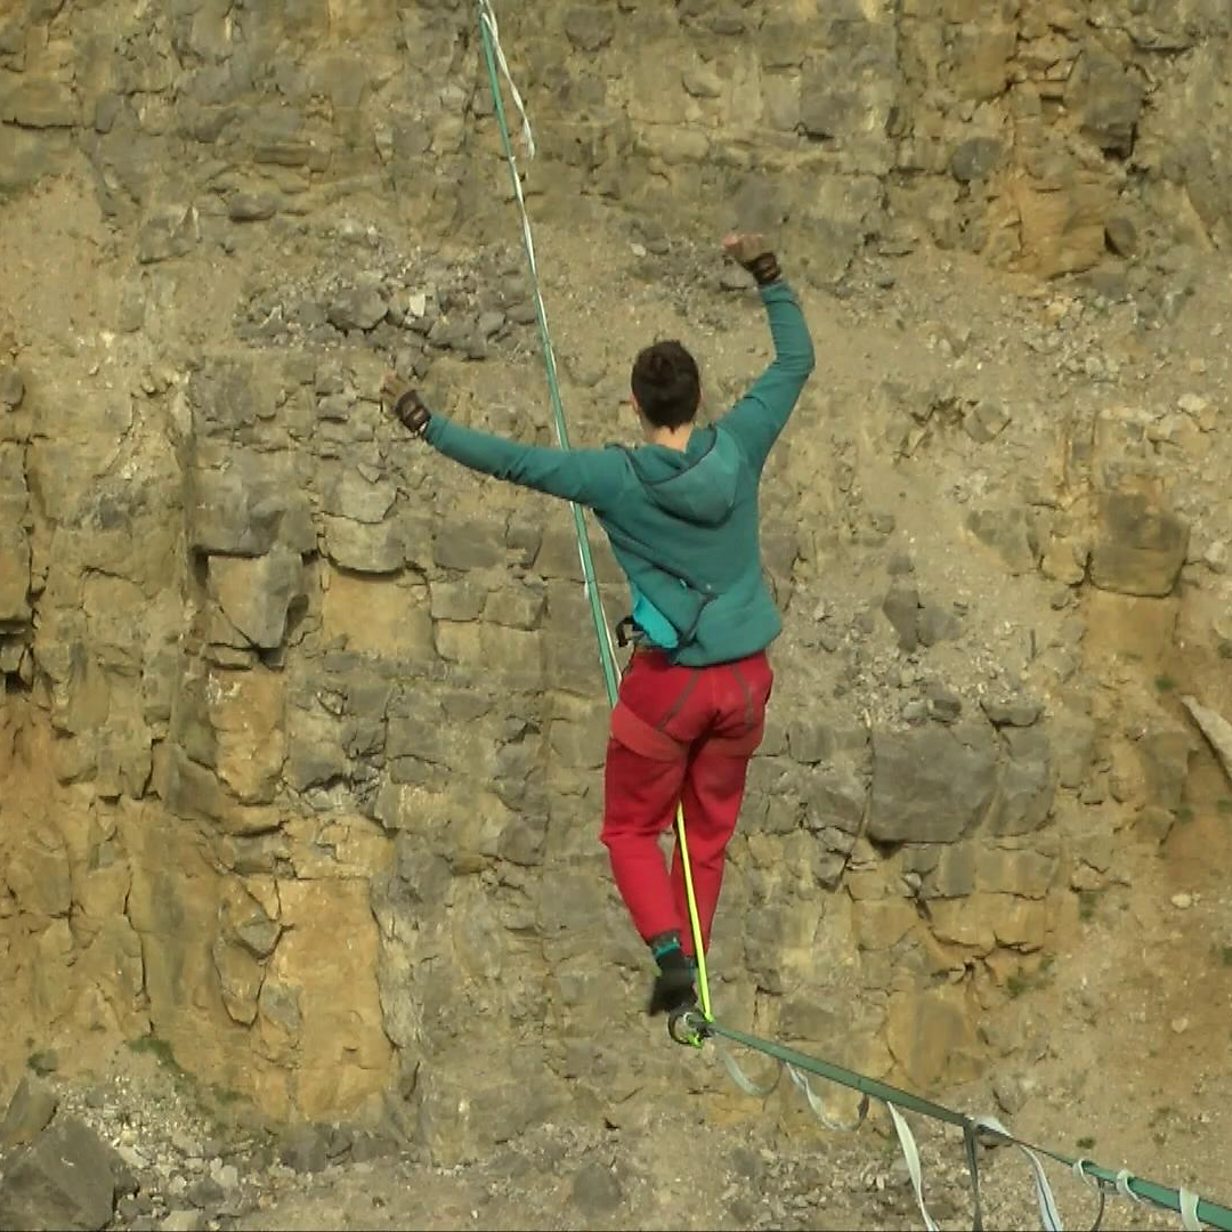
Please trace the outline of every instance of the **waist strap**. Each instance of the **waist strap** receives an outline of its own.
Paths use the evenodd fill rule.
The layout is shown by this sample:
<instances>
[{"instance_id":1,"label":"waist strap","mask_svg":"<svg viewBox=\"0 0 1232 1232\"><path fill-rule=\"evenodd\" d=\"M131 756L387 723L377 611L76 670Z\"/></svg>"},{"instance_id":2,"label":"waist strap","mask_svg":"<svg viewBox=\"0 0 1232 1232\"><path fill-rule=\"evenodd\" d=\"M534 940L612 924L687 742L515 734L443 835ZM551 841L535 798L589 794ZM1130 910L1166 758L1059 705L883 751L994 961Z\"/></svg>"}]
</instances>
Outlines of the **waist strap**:
<instances>
[{"instance_id":1,"label":"waist strap","mask_svg":"<svg viewBox=\"0 0 1232 1232\"><path fill-rule=\"evenodd\" d=\"M618 701L611 714L611 736L631 751L652 760L664 762L683 760L688 756L690 746L677 740L640 717L622 701ZM742 735L734 737L711 737L704 740L706 750L725 756L738 757L751 756L763 739L765 723L760 723Z\"/></svg>"}]
</instances>

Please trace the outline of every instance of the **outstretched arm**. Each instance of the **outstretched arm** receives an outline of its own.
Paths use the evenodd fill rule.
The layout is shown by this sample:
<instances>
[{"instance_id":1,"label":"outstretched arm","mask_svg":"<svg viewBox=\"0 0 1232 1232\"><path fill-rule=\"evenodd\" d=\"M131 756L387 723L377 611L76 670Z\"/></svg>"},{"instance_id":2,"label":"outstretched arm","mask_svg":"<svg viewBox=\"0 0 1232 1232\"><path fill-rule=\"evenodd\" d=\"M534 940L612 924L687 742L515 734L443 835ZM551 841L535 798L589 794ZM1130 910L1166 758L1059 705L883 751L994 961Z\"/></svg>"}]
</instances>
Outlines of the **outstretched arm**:
<instances>
[{"instance_id":1,"label":"outstretched arm","mask_svg":"<svg viewBox=\"0 0 1232 1232\"><path fill-rule=\"evenodd\" d=\"M729 242L728 250L758 277L762 300L766 307L775 352L773 361L749 390L718 422L737 439L754 469L760 473L771 448L783 429L815 364L815 355L807 324L795 293L782 278L772 254L765 252L750 259L743 259L735 245ZM746 245L757 237L740 237Z\"/></svg>"},{"instance_id":2,"label":"outstretched arm","mask_svg":"<svg viewBox=\"0 0 1232 1232\"><path fill-rule=\"evenodd\" d=\"M473 470L600 510L614 504L624 483L628 465L624 454L617 450L566 450L525 445L488 433L470 429L431 413L413 388L393 375L385 379L382 390L395 416L415 435L423 438L438 451Z\"/></svg>"},{"instance_id":3,"label":"outstretched arm","mask_svg":"<svg viewBox=\"0 0 1232 1232\"><path fill-rule=\"evenodd\" d=\"M613 449L572 450L526 445L457 424L433 414L425 433L426 441L443 454L475 471L600 510L613 504L626 476L628 464L623 452Z\"/></svg>"}]
</instances>

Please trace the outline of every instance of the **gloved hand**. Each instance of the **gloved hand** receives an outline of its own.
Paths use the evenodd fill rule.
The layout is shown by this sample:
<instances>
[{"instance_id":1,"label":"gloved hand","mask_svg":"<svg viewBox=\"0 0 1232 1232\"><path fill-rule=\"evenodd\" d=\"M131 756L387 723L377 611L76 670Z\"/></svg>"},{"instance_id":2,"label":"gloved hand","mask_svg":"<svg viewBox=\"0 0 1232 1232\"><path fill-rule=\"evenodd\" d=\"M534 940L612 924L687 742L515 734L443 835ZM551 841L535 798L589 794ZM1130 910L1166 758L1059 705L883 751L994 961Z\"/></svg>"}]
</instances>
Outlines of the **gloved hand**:
<instances>
[{"instance_id":1,"label":"gloved hand","mask_svg":"<svg viewBox=\"0 0 1232 1232\"><path fill-rule=\"evenodd\" d=\"M724 252L751 273L760 287L779 280L781 274L775 254L769 249L763 236L753 233L731 233L723 239Z\"/></svg>"},{"instance_id":2,"label":"gloved hand","mask_svg":"<svg viewBox=\"0 0 1232 1232\"><path fill-rule=\"evenodd\" d=\"M418 392L406 382L393 373L388 373L383 382L381 392L388 409L414 436L423 437L431 418L431 413L422 401Z\"/></svg>"}]
</instances>

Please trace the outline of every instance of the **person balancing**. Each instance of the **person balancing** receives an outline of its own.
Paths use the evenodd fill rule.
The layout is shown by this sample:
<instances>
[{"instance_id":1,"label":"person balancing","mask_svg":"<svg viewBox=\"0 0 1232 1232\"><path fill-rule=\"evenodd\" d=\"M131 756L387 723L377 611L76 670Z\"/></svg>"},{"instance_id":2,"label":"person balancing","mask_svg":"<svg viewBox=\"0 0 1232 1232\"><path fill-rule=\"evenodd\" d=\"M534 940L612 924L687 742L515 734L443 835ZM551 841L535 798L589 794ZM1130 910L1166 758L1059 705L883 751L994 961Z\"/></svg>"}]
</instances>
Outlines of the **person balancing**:
<instances>
[{"instance_id":1,"label":"person balancing","mask_svg":"<svg viewBox=\"0 0 1232 1232\"><path fill-rule=\"evenodd\" d=\"M722 881L726 849L736 826L751 757L761 742L774 675L766 652L783 627L760 566L758 493L763 468L814 367L814 348L797 297L781 274L777 258L758 235L732 234L722 242L726 254L753 274L768 316L775 357L745 395L711 426L697 423L701 394L698 364L679 341L658 341L639 352L632 366L630 391L645 442L635 448L570 449L530 446L462 426L428 409L415 389L392 373L382 383L383 400L397 420L436 451L476 471L579 504L594 511L630 584L632 614L620 624L621 643L634 646L612 714L605 764L602 842L608 849L614 880L635 926L658 964L647 1013L676 1015L695 1004L695 968L679 849L669 870L658 841L682 804L688 835L702 944L707 948Z\"/></svg>"}]
</instances>

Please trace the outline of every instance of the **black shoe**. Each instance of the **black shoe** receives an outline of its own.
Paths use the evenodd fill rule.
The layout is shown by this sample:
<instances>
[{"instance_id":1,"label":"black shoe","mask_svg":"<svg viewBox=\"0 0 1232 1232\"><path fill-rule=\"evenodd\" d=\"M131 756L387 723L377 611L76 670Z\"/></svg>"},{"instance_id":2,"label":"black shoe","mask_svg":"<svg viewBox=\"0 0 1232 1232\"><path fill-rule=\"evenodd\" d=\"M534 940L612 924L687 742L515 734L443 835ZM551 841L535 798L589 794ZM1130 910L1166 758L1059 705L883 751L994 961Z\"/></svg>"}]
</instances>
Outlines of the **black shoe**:
<instances>
[{"instance_id":1,"label":"black shoe","mask_svg":"<svg viewBox=\"0 0 1232 1232\"><path fill-rule=\"evenodd\" d=\"M694 970L692 962L682 951L678 932L673 931L657 935L649 940L649 944L659 969L650 997L647 1011L650 1016L679 1009L695 1002L696 996L694 989Z\"/></svg>"},{"instance_id":2,"label":"black shoe","mask_svg":"<svg viewBox=\"0 0 1232 1232\"><path fill-rule=\"evenodd\" d=\"M647 1011L651 1016L683 1009L696 1004L696 995L692 970L687 967L678 968L670 967L659 972L653 984Z\"/></svg>"}]
</instances>

